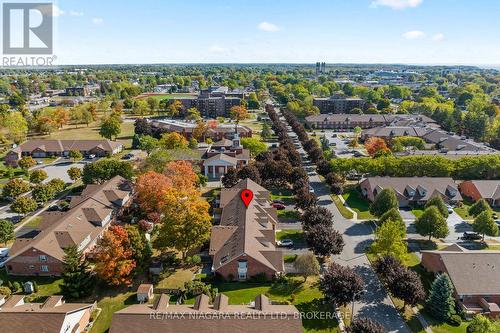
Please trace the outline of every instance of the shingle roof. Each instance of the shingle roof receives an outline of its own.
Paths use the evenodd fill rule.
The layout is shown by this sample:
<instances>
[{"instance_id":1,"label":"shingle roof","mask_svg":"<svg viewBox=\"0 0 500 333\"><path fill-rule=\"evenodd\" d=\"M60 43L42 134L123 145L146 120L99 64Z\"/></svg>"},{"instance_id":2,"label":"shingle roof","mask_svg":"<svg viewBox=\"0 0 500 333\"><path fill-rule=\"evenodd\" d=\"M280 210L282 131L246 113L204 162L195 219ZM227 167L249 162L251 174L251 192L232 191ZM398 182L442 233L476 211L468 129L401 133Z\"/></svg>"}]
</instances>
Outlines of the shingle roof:
<instances>
[{"instance_id":1,"label":"shingle roof","mask_svg":"<svg viewBox=\"0 0 500 333\"><path fill-rule=\"evenodd\" d=\"M64 253L63 248L72 245L79 245L87 238L94 239L102 232L103 227L96 223L101 221L110 214L115 209L119 207L119 203L108 198L124 198L124 194L130 192L123 190L129 186L121 176L117 176L100 185L88 185L80 196L73 198L70 204L71 209L65 213L57 212L46 212L41 215L43 219L40 232L33 238L17 238L10 251L9 261L16 260L16 257L31 248L35 248L44 253L59 260L63 259ZM110 195L110 191L117 193Z\"/></svg>"},{"instance_id":2,"label":"shingle roof","mask_svg":"<svg viewBox=\"0 0 500 333\"><path fill-rule=\"evenodd\" d=\"M276 249L273 225L277 224L277 218L275 209L271 207L269 200L269 193L266 189L249 179L245 179L232 187L221 191L220 207L223 209L221 219L220 226L213 226L209 251L213 258L213 266L216 270L232 260L244 254L251 257L277 272L282 272L284 268L282 252ZM251 189L255 196L247 208L239 196L243 189Z\"/></svg>"},{"instance_id":3,"label":"shingle roof","mask_svg":"<svg viewBox=\"0 0 500 333\"><path fill-rule=\"evenodd\" d=\"M438 254L456 290L457 294L462 295L500 295L500 251L475 251L463 249L461 250L443 249L445 250L425 251L421 251L424 253L426 252Z\"/></svg>"},{"instance_id":4,"label":"shingle roof","mask_svg":"<svg viewBox=\"0 0 500 333\"><path fill-rule=\"evenodd\" d=\"M482 198L497 200L500 199L500 180L471 180L470 182L475 186Z\"/></svg>"},{"instance_id":5,"label":"shingle roof","mask_svg":"<svg viewBox=\"0 0 500 333\"><path fill-rule=\"evenodd\" d=\"M88 151L94 148L98 147L106 151L111 152L123 144L117 141L103 140L55 140L37 139L29 140L20 145L14 149L15 151L30 152L38 149L43 151L50 152L60 152L72 150L84 151Z\"/></svg>"}]
</instances>

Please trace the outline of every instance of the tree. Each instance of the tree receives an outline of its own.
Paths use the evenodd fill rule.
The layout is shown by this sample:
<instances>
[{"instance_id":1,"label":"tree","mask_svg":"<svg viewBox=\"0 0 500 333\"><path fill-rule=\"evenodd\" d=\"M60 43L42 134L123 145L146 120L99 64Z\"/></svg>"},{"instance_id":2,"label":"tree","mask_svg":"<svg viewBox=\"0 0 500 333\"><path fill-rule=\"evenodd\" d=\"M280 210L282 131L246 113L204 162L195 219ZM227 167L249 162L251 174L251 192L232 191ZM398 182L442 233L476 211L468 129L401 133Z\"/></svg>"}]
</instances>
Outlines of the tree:
<instances>
[{"instance_id":1,"label":"tree","mask_svg":"<svg viewBox=\"0 0 500 333\"><path fill-rule=\"evenodd\" d=\"M159 140L153 137L148 135L144 135L139 138L139 144L138 148L147 152L148 156L155 148L159 147Z\"/></svg>"},{"instance_id":2,"label":"tree","mask_svg":"<svg viewBox=\"0 0 500 333\"><path fill-rule=\"evenodd\" d=\"M384 224L387 220L391 220L400 224L405 229L405 225L401 216L398 209L396 208L391 208L391 209L384 213L380 218L378 222L379 226L380 225Z\"/></svg>"},{"instance_id":3,"label":"tree","mask_svg":"<svg viewBox=\"0 0 500 333\"><path fill-rule=\"evenodd\" d=\"M318 224L309 228L309 229L305 234L305 238L308 245L310 247L314 254L324 257L329 256L335 254L340 254L344 246L344 242L341 234L337 231L327 226L322 224Z\"/></svg>"},{"instance_id":4,"label":"tree","mask_svg":"<svg viewBox=\"0 0 500 333\"><path fill-rule=\"evenodd\" d=\"M402 308L403 312L406 305L415 306L419 303L425 299L425 290L419 275L415 271L411 270L402 265L400 269L396 270L391 280L388 284L389 289L394 296L404 301Z\"/></svg>"},{"instance_id":5,"label":"tree","mask_svg":"<svg viewBox=\"0 0 500 333\"><path fill-rule=\"evenodd\" d=\"M150 113L154 113L158 108L160 103L159 104L159 100L151 96L149 97L148 97L146 101L149 107L150 111Z\"/></svg>"},{"instance_id":6,"label":"tree","mask_svg":"<svg viewBox=\"0 0 500 333\"><path fill-rule=\"evenodd\" d=\"M6 245L8 241L13 240L15 236L14 233L14 228L13 223L7 220L1 218L0 223L0 244L2 244Z\"/></svg>"},{"instance_id":7,"label":"tree","mask_svg":"<svg viewBox=\"0 0 500 333\"><path fill-rule=\"evenodd\" d=\"M416 220L415 225L417 233L423 236L428 236L431 241L431 237L440 238L446 237L449 233L448 226L444 218L439 211L436 206L431 206L426 208L423 214Z\"/></svg>"},{"instance_id":8,"label":"tree","mask_svg":"<svg viewBox=\"0 0 500 333\"><path fill-rule=\"evenodd\" d=\"M484 211L475 217L473 225L473 230L478 233L482 234L484 240L485 235L489 236L494 237L498 236L499 229L492 217L491 212L487 210L488 211Z\"/></svg>"},{"instance_id":9,"label":"tree","mask_svg":"<svg viewBox=\"0 0 500 333\"><path fill-rule=\"evenodd\" d=\"M64 189L66 184L62 179L58 178L54 178L47 182L47 185L51 187L56 194Z\"/></svg>"},{"instance_id":10,"label":"tree","mask_svg":"<svg viewBox=\"0 0 500 333\"><path fill-rule=\"evenodd\" d=\"M165 203L165 198L166 191L172 188L172 180L168 177L162 174L152 171L148 171L137 178L135 185L136 199L142 209L147 212L160 212Z\"/></svg>"},{"instance_id":11,"label":"tree","mask_svg":"<svg viewBox=\"0 0 500 333\"><path fill-rule=\"evenodd\" d=\"M250 179L256 183L260 183L261 181L259 170L257 168L254 164L248 164L237 170L237 175L239 179Z\"/></svg>"},{"instance_id":12,"label":"tree","mask_svg":"<svg viewBox=\"0 0 500 333\"><path fill-rule=\"evenodd\" d=\"M248 137L250 138L242 138L241 141L242 146L246 149L249 149L253 157L267 150L267 145L263 142L260 140L256 138L252 138Z\"/></svg>"},{"instance_id":13,"label":"tree","mask_svg":"<svg viewBox=\"0 0 500 333\"><path fill-rule=\"evenodd\" d=\"M160 146L161 146L166 149L184 149L188 147L188 142L185 137L178 133L174 132L170 133L165 133L163 134L161 139L160 140Z\"/></svg>"},{"instance_id":14,"label":"tree","mask_svg":"<svg viewBox=\"0 0 500 333\"><path fill-rule=\"evenodd\" d=\"M150 110L147 101L146 101L142 99L138 99L137 101L136 99L133 105L132 111L135 115L144 116L148 114Z\"/></svg>"},{"instance_id":15,"label":"tree","mask_svg":"<svg viewBox=\"0 0 500 333\"><path fill-rule=\"evenodd\" d=\"M188 109L187 110L187 114L186 118L187 120L191 120L198 121L202 119L200 113L197 108L193 107Z\"/></svg>"},{"instance_id":16,"label":"tree","mask_svg":"<svg viewBox=\"0 0 500 333\"><path fill-rule=\"evenodd\" d=\"M248 113L245 107L241 105L239 106L235 106L231 107L230 114L231 119L233 119L239 121L248 118Z\"/></svg>"},{"instance_id":17,"label":"tree","mask_svg":"<svg viewBox=\"0 0 500 333\"><path fill-rule=\"evenodd\" d=\"M101 136L110 140L115 139L116 141L116 137L121 133L121 126L120 122L118 118L114 116L111 116L106 118L101 122L101 126L99 132Z\"/></svg>"},{"instance_id":18,"label":"tree","mask_svg":"<svg viewBox=\"0 0 500 333\"><path fill-rule=\"evenodd\" d=\"M228 168L227 172L226 172L222 178L222 183L225 188L230 188L237 184L239 180L237 170L234 168Z\"/></svg>"},{"instance_id":19,"label":"tree","mask_svg":"<svg viewBox=\"0 0 500 333\"><path fill-rule=\"evenodd\" d=\"M11 205L11 210L18 214L25 215L33 211L37 208L37 204L35 200L31 198L27 197L20 197L16 199L15 199Z\"/></svg>"},{"instance_id":20,"label":"tree","mask_svg":"<svg viewBox=\"0 0 500 333\"><path fill-rule=\"evenodd\" d=\"M82 170L80 168L73 166L74 167L70 167L67 171L67 173L71 180L74 182L81 178L82 174Z\"/></svg>"},{"instance_id":21,"label":"tree","mask_svg":"<svg viewBox=\"0 0 500 333\"><path fill-rule=\"evenodd\" d=\"M432 284L430 294L427 303L428 308L431 315L436 319L444 322L448 320L455 312L455 301L453 297L453 287L451 282L447 274L443 273L438 275Z\"/></svg>"},{"instance_id":22,"label":"tree","mask_svg":"<svg viewBox=\"0 0 500 333\"><path fill-rule=\"evenodd\" d=\"M385 333L386 331L384 327L381 324L374 320L369 318L363 318L355 317L353 321L351 323L348 329L347 328L348 333Z\"/></svg>"},{"instance_id":23,"label":"tree","mask_svg":"<svg viewBox=\"0 0 500 333\"><path fill-rule=\"evenodd\" d=\"M39 184L43 181L48 178L48 175L46 171L42 169L35 169L37 170L33 170L30 174L30 182L35 184Z\"/></svg>"},{"instance_id":24,"label":"tree","mask_svg":"<svg viewBox=\"0 0 500 333\"><path fill-rule=\"evenodd\" d=\"M369 137L365 142L365 147L368 153L372 157L382 153L385 153L390 151L384 139L376 137Z\"/></svg>"},{"instance_id":25,"label":"tree","mask_svg":"<svg viewBox=\"0 0 500 333\"><path fill-rule=\"evenodd\" d=\"M444 202L444 201L441 195L434 195L433 197L429 199L425 205L425 209L431 206L435 206L439 211L444 218L447 218L449 214L448 213L448 208Z\"/></svg>"},{"instance_id":26,"label":"tree","mask_svg":"<svg viewBox=\"0 0 500 333\"><path fill-rule=\"evenodd\" d=\"M171 179L173 187L179 190L189 190L194 189L197 183L198 177L194 171L191 163L187 161L170 161L165 167L162 173Z\"/></svg>"},{"instance_id":27,"label":"tree","mask_svg":"<svg viewBox=\"0 0 500 333\"><path fill-rule=\"evenodd\" d=\"M495 327L494 327L492 322L486 317L480 314L476 314L473 318L470 323L467 327L467 333L494 333L495 331Z\"/></svg>"},{"instance_id":28,"label":"tree","mask_svg":"<svg viewBox=\"0 0 500 333\"><path fill-rule=\"evenodd\" d=\"M74 162L83 158L83 156L81 152L77 150L70 150L69 152L69 156Z\"/></svg>"},{"instance_id":29,"label":"tree","mask_svg":"<svg viewBox=\"0 0 500 333\"><path fill-rule=\"evenodd\" d=\"M88 296L91 292L93 288L94 282L93 276L86 260L82 252L78 251L77 247L75 245L64 248L63 268L61 290L66 299L77 299Z\"/></svg>"},{"instance_id":30,"label":"tree","mask_svg":"<svg viewBox=\"0 0 500 333\"><path fill-rule=\"evenodd\" d=\"M196 248L202 245L210 238L211 225L211 217L208 212L209 205L204 199L200 199L197 191L181 192L173 189L167 193L166 203L162 209L163 215L161 226L154 244L160 249L174 248L182 253L184 260L188 251Z\"/></svg>"},{"instance_id":31,"label":"tree","mask_svg":"<svg viewBox=\"0 0 500 333\"><path fill-rule=\"evenodd\" d=\"M35 201L39 203L45 203L53 199L55 195L55 192L53 187L47 184L39 184L34 188L32 192L32 196Z\"/></svg>"},{"instance_id":32,"label":"tree","mask_svg":"<svg viewBox=\"0 0 500 333\"><path fill-rule=\"evenodd\" d=\"M375 272L380 276L381 276L384 281L387 285L391 284L396 275L398 270L402 269L404 267L401 263L401 261L391 254L387 255L379 256L375 262L374 267Z\"/></svg>"},{"instance_id":33,"label":"tree","mask_svg":"<svg viewBox=\"0 0 500 333\"><path fill-rule=\"evenodd\" d=\"M307 187L303 187L296 191L295 198L296 202L295 207L299 209L303 209L303 210L313 206L316 205L318 199L317 198L314 194L315 193L311 193Z\"/></svg>"},{"instance_id":34,"label":"tree","mask_svg":"<svg viewBox=\"0 0 500 333\"><path fill-rule=\"evenodd\" d=\"M349 267L340 265L332 262L322 276L320 278L320 283L319 287L327 301L332 302L335 307L340 306L345 306L349 303L360 299L364 288L364 284L360 276L359 276Z\"/></svg>"},{"instance_id":35,"label":"tree","mask_svg":"<svg viewBox=\"0 0 500 333\"><path fill-rule=\"evenodd\" d=\"M131 179L134 173L133 169L131 164L126 161L121 161L114 159L108 158L104 158L92 163L85 164L82 174L82 179L85 184L90 184L101 183L110 179L118 175L126 179Z\"/></svg>"},{"instance_id":36,"label":"tree","mask_svg":"<svg viewBox=\"0 0 500 333\"><path fill-rule=\"evenodd\" d=\"M101 279L111 285L129 285L132 281L132 274L136 264L132 257L132 251L126 230L122 226L114 225L109 228L98 241L93 253L95 261L95 265L94 270Z\"/></svg>"},{"instance_id":37,"label":"tree","mask_svg":"<svg viewBox=\"0 0 500 333\"><path fill-rule=\"evenodd\" d=\"M406 231L405 229L401 230L401 224L392 220L388 220L376 229L375 234L375 239L371 246L371 250L375 253L385 255L391 254L400 259L404 258L407 254L407 247L404 238Z\"/></svg>"},{"instance_id":38,"label":"tree","mask_svg":"<svg viewBox=\"0 0 500 333\"><path fill-rule=\"evenodd\" d=\"M20 178L15 178L8 181L3 188L2 193L2 197L7 198L14 199L18 197L22 194L27 192L30 190L30 186L27 182Z\"/></svg>"},{"instance_id":39,"label":"tree","mask_svg":"<svg viewBox=\"0 0 500 333\"><path fill-rule=\"evenodd\" d=\"M196 149L198 146L198 141L193 137L192 136L189 140L188 147L190 149Z\"/></svg>"},{"instance_id":40,"label":"tree","mask_svg":"<svg viewBox=\"0 0 500 333\"><path fill-rule=\"evenodd\" d=\"M268 124L266 123L265 122L262 126L261 137L265 139L269 139L272 135L272 132Z\"/></svg>"},{"instance_id":41,"label":"tree","mask_svg":"<svg viewBox=\"0 0 500 333\"><path fill-rule=\"evenodd\" d=\"M304 211L300 218L301 223L302 222L304 231L308 231L312 227L318 225L324 225L329 228L333 228L333 215L327 208L320 206L314 206L310 207Z\"/></svg>"},{"instance_id":42,"label":"tree","mask_svg":"<svg viewBox=\"0 0 500 333\"><path fill-rule=\"evenodd\" d=\"M124 228L126 229L130 245L132 252L132 257L136 263L136 267L144 269L149 262L152 255L152 251L151 246L144 233L140 231L138 227L134 225L128 225Z\"/></svg>"},{"instance_id":43,"label":"tree","mask_svg":"<svg viewBox=\"0 0 500 333\"><path fill-rule=\"evenodd\" d=\"M491 211L491 208L485 199L481 198L481 199L475 202L469 209L469 214L473 216L476 216L480 214L485 211Z\"/></svg>"},{"instance_id":44,"label":"tree","mask_svg":"<svg viewBox=\"0 0 500 333\"><path fill-rule=\"evenodd\" d=\"M306 282L308 277L311 276L318 275L320 271L320 266L318 261L314 255L310 253L299 255L296 259L293 264L294 268L304 277L304 282Z\"/></svg>"},{"instance_id":45,"label":"tree","mask_svg":"<svg viewBox=\"0 0 500 333\"><path fill-rule=\"evenodd\" d=\"M388 211L393 208L399 208L399 203L396 196L395 191L391 188L386 188L377 194L373 202L370 206L370 212L374 215L379 217Z\"/></svg>"},{"instance_id":46,"label":"tree","mask_svg":"<svg viewBox=\"0 0 500 333\"><path fill-rule=\"evenodd\" d=\"M36 165L36 161L30 156L24 156L18 161L17 162L18 166L24 170L27 170L35 166Z\"/></svg>"}]
</instances>

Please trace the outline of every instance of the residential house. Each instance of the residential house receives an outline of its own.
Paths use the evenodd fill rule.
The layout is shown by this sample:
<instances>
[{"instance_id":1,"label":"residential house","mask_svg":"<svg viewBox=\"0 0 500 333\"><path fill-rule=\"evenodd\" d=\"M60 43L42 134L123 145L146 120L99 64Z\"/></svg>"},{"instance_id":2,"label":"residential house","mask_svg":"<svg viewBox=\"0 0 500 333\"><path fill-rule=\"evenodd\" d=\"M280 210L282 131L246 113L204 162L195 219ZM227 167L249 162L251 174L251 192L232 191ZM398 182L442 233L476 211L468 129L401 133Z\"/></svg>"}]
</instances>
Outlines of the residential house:
<instances>
[{"instance_id":1,"label":"residential house","mask_svg":"<svg viewBox=\"0 0 500 333\"><path fill-rule=\"evenodd\" d=\"M206 176L214 179L218 178L220 179L230 168L238 168L247 165L250 160L250 151L242 147L240 142L239 133L235 132L232 140L227 139L223 139L211 145L207 150L203 157L201 168Z\"/></svg>"},{"instance_id":2,"label":"residential house","mask_svg":"<svg viewBox=\"0 0 500 333\"><path fill-rule=\"evenodd\" d=\"M475 201L480 199L484 199L493 207L500 207L500 180L468 180L470 181L465 181L459 184L459 189L462 195Z\"/></svg>"},{"instance_id":3,"label":"residential house","mask_svg":"<svg viewBox=\"0 0 500 333\"><path fill-rule=\"evenodd\" d=\"M5 157L5 164L13 166L17 166L17 161L24 156L31 156L34 158L57 157L63 157L68 156L71 150L79 151L82 155L87 156L92 154L98 157L109 156L119 152L123 150L123 144L117 141L103 140L55 140L35 139L33 140L29 140L11 150Z\"/></svg>"},{"instance_id":4,"label":"residential house","mask_svg":"<svg viewBox=\"0 0 500 333\"><path fill-rule=\"evenodd\" d=\"M221 214L220 224L213 227L210 242L209 253L213 260L212 271L228 280L246 280L254 276L263 274L269 279L284 272L283 253L277 248L275 238L276 226L278 221L276 210L271 206L269 191L249 179L244 179L231 188L223 188L220 197L220 206L218 210ZM241 192L246 189L253 191L253 199L247 208L240 197Z\"/></svg>"},{"instance_id":5,"label":"residential house","mask_svg":"<svg viewBox=\"0 0 500 333\"><path fill-rule=\"evenodd\" d=\"M462 200L458 187L452 179L448 177L378 177L366 177L360 184L361 192L369 201L373 202L377 194L381 192L383 189L390 188L396 192L396 196L399 202L399 207L406 207L414 205L423 205L432 197L438 195L442 197L444 201L450 204L456 204Z\"/></svg>"},{"instance_id":6,"label":"residential house","mask_svg":"<svg viewBox=\"0 0 500 333\"><path fill-rule=\"evenodd\" d=\"M158 136L162 133L170 133L174 132L183 135L186 139L190 139L198 125L199 124L193 121L183 121L168 119L148 119L147 121L152 127L154 131ZM224 139L231 139L236 129L240 137L252 137L252 129L246 126L233 124L218 124L214 126L210 126L207 125L206 133L204 134L204 138L210 138L216 141Z\"/></svg>"},{"instance_id":7,"label":"residential house","mask_svg":"<svg viewBox=\"0 0 500 333\"><path fill-rule=\"evenodd\" d=\"M89 323L91 313L96 307L96 303L65 303L63 296L50 296L42 303L24 303L24 295L11 295L4 304L0 305L0 331L4 333L29 332L58 333L64 332L79 333L84 332Z\"/></svg>"},{"instance_id":8,"label":"residential house","mask_svg":"<svg viewBox=\"0 0 500 333\"><path fill-rule=\"evenodd\" d=\"M104 183L88 185L79 196L73 197L69 205L70 209L65 212L45 212L41 214L42 220L35 229L30 229L25 233L21 230L9 252L10 256L5 265L8 274L14 275L59 276L63 271L64 248L71 246L75 246L85 254L89 253L103 233L122 211L127 206L131 203L131 186L123 177L117 176Z\"/></svg>"},{"instance_id":9,"label":"residential house","mask_svg":"<svg viewBox=\"0 0 500 333\"><path fill-rule=\"evenodd\" d=\"M449 276L454 288L454 296L467 315L471 315L479 313L492 317L500 317L500 251L468 250L456 244L455 244L440 250L422 251L422 264L427 271L438 274L445 273Z\"/></svg>"},{"instance_id":10,"label":"residential house","mask_svg":"<svg viewBox=\"0 0 500 333\"><path fill-rule=\"evenodd\" d=\"M154 333L174 332L179 333L204 332L235 333L279 333L283 332L292 333L299 333L303 332L301 317L295 306L291 305L272 304L265 295L258 295L250 305L231 305L227 296L219 293L211 306L207 295L202 294L197 297L194 305L182 304L169 304L169 296L163 293L154 305L142 304L131 305L114 313L109 333L141 333L145 332Z\"/></svg>"}]
</instances>

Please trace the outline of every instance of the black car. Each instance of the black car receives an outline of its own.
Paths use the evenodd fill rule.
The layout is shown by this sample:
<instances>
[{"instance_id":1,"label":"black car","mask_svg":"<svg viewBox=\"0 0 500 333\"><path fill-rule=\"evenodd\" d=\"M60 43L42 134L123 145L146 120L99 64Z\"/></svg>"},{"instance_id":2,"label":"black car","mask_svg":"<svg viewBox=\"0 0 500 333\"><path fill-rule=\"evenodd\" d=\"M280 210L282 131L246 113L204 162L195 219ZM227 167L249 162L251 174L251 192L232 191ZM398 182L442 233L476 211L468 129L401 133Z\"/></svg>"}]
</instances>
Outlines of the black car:
<instances>
[{"instance_id":1,"label":"black car","mask_svg":"<svg viewBox=\"0 0 500 333\"><path fill-rule=\"evenodd\" d=\"M275 199L274 201L273 199L273 203L278 203L279 204L286 205L284 201L279 199Z\"/></svg>"},{"instance_id":2,"label":"black car","mask_svg":"<svg viewBox=\"0 0 500 333\"><path fill-rule=\"evenodd\" d=\"M464 240L481 240L482 238L483 237L479 234L474 232L464 232L462 238Z\"/></svg>"},{"instance_id":3,"label":"black car","mask_svg":"<svg viewBox=\"0 0 500 333\"><path fill-rule=\"evenodd\" d=\"M127 160L131 159L134 155L130 153L127 154L122 157L122 159Z\"/></svg>"}]
</instances>

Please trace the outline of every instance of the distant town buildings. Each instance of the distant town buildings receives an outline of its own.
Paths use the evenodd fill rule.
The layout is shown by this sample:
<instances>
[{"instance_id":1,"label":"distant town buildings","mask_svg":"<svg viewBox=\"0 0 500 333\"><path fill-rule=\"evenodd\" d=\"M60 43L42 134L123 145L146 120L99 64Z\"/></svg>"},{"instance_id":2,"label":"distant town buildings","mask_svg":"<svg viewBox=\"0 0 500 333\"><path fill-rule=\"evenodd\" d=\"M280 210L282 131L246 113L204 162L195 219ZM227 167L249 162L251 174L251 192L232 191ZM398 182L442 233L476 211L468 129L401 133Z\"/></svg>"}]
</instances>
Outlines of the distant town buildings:
<instances>
[{"instance_id":1,"label":"distant town buildings","mask_svg":"<svg viewBox=\"0 0 500 333\"><path fill-rule=\"evenodd\" d=\"M340 113L338 114L320 114L306 117L306 126L310 128L319 129L332 129L340 131L346 131L351 130L356 127L367 129L384 126L405 126L409 124L413 124L422 126L427 125L432 127L437 126L436 122L430 118L422 115L400 114L352 114Z\"/></svg>"},{"instance_id":2,"label":"distant town buildings","mask_svg":"<svg viewBox=\"0 0 500 333\"><path fill-rule=\"evenodd\" d=\"M324 114L333 113L349 113L352 109L357 108L362 109L365 103L363 99L356 97L349 97L342 94L335 94L331 96L326 98L313 98L313 105L319 108L320 113Z\"/></svg>"},{"instance_id":3,"label":"distant town buildings","mask_svg":"<svg viewBox=\"0 0 500 333\"><path fill-rule=\"evenodd\" d=\"M316 62L316 68L315 72L317 76L318 75L326 73L326 63L324 62Z\"/></svg>"}]
</instances>

